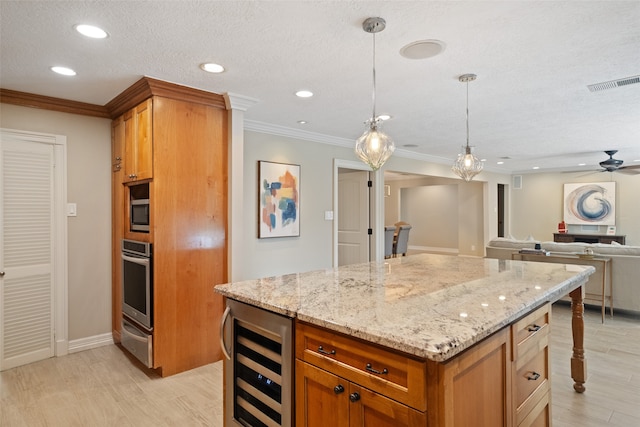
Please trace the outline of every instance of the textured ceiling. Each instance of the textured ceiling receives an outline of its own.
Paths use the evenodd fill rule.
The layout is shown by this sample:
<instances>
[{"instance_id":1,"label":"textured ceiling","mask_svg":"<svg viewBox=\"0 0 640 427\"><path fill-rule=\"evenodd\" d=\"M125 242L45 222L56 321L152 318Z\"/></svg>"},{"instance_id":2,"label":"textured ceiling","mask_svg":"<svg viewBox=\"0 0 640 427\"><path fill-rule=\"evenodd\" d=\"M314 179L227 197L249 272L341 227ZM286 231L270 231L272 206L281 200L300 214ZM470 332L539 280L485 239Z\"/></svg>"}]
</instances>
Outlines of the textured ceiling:
<instances>
[{"instance_id":1,"label":"textured ceiling","mask_svg":"<svg viewBox=\"0 0 640 427\"><path fill-rule=\"evenodd\" d=\"M522 173L540 165L541 170L572 169L581 161L589 165L577 169L592 170L607 157L602 151L616 148L627 166L640 157L640 84L591 93L586 85L640 75L640 1L591 1L384 1L17 1L0 1L0 84L3 88L103 105L144 75L217 93L232 92L260 100L245 113L251 127L282 127L335 138L338 143L356 139L363 130L363 123L371 114L372 68L372 36L361 29L363 19L377 15L387 20L387 28L376 37L377 112L393 115L384 128L395 141L400 154L450 163L465 142L466 85L457 81L460 74L475 73L479 77L469 85L470 140L489 170ZM447 44L443 53L431 59L413 60L402 57L398 51L409 42L434 38ZM111 35L105 40L83 38L72 28L79 23L97 24ZM201 71L198 64L211 61L225 65L227 72L215 75ZM76 77L57 76L48 69L55 64L76 69ZM315 97L303 100L293 95L299 89L313 90ZM495 163L502 157L508 157L503 166Z\"/></svg>"}]
</instances>

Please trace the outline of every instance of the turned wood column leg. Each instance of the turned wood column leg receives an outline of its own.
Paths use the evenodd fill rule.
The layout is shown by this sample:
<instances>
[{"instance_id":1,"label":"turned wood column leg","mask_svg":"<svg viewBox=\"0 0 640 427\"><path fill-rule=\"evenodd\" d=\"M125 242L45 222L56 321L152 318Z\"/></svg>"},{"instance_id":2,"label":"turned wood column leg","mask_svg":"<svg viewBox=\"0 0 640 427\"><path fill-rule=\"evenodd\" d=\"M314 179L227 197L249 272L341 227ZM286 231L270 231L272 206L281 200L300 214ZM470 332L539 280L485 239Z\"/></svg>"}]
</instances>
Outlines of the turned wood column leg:
<instances>
[{"instance_id":1,"label":"turned wood column leg","mask_svg":"<svg viewBox=\"0 0 640 427\"><path fill-rule=\"evenodd\" d=\"M586 389L584 385L586 378L586 361L584 355L584 320L583 287L581 286L570 293L571 300L572 316L573 352L571 359L571 375L574 381L574 390L579 393L583 393Z\"/></svg>"}]
</instances>

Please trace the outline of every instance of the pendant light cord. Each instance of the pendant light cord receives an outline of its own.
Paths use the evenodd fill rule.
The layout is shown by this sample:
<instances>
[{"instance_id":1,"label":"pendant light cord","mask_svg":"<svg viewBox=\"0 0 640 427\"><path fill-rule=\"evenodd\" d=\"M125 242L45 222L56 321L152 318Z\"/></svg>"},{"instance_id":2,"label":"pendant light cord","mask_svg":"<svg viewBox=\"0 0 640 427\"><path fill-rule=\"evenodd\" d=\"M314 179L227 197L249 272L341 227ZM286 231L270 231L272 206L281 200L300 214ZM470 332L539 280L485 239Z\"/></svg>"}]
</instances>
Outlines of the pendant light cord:
<instances>
[{"instance_id":1,"label":"pendant light cord","mask_svg":"<svg viewBox=\"0 0 640 427\"><path fill-rule=\"evenodd\" d=\"M467 99L466 106L466 121L467 141L467 148L469 148L469 82L467 79L466 86L466 95Z\"/></svg>"},{"instance_id":2,"label":"pendant light cord","mask_svg":"<svg viewBox=\"0 0 640 427\"><path fill-rule=\"evenodd\" d=\"M373 72L373 84L372 101L373 105L372 120L372 124L376 123L376 79L375 62L376 64L375 55L376 51L375 38L375 33L376 32L372 33L373 37L373 68L372 66Z\"/></svg>"}]
</instances>

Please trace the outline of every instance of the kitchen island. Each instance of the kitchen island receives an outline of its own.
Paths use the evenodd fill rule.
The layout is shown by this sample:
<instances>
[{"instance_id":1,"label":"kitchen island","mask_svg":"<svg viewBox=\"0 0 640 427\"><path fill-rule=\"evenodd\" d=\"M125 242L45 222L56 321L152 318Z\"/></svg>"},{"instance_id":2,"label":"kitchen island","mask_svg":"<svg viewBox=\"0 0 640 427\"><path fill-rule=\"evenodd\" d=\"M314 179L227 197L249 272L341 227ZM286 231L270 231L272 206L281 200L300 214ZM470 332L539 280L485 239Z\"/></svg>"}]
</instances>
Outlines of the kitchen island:
<instances>
[{"instance_id":1,"label":"kitchen island","mask_svg":"<svg viewBox=\"0 0 640 427\"><path fill-rule=\"evenodd\" d=\"M574 351L571 362L575 391L583 392L586 377L583 344L583 286L594 268L581 266L423 254L325 270L246 281L216 286L215 290L227 297L295 320L295 417L297 426L332 425L508 426L549 425L550 391L548 354L549 304L568 294L572 297Z\"/></svg>"}]
</instances>

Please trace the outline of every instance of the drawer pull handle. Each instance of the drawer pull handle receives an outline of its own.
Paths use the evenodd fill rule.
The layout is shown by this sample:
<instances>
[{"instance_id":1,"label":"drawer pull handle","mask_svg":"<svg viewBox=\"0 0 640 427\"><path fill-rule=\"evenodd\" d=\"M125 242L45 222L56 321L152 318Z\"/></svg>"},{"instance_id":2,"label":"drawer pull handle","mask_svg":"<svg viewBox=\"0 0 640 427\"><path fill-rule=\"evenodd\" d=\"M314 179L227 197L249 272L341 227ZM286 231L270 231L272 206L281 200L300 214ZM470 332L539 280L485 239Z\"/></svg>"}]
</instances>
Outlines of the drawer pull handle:
<instances>
[{"instance_id":1,"label":"drawer pull handle","mask_svg":"<svg viewBox=\"0 0 640 427\"><path fill-rule=\"evenodd\" d=\"M527 330L530 332L536 332L540 330L541 328L541 326L534 324L529 326L528 326Z\"/></svg>"},{"instance_id":2,"label":"drawer pull handle","mask_svg":"<svg viewBox=\"0 0 640 427\"><path fill-rule=\"evenodd\" d=\"M356 402L361 399L359 393L355 392L351 394L350 395L349 397L351 402Z\"/></svg>"},{"instance_id":3,"label":"drawer pull handle","mask_svg":"<svg viewBox=\"0 0 640 427\"><path fill-rule=\"evenodd\" d=\"M343 386L339 384L334 387L334 393L336 394L340 394L344 392L345 390Z\"/></svg>"},{"instance_id":4,"label":"drawer pull handle","mask_svg":"<svg viewBox=\"0 0 640 427\"><path fill-rule=\"evenodd\" d=\"M366 366L366 370L373 373L378 374L388 374L388 372L387 368L383 368L383 370L381 371L374 369L371 364L368 363Z\"/></svg>"},{"instance_id":5,"label":"drawer pull handle","mask_svg":"<svg viewBox=\"0 0 640 427\"><path fill-rule=\"evenodd\" d=\"M527 378L530 381L535 381L539 379L540 378L540 374L534 371L535 372L532 372L530 376L528 373Z\"/></svg>"},{"instance_id":6,"label":"drawer pull handle","mask_svg":"<svg viewBox=\"0 0 640 427\"><path fill-rule=\"evenodd\" d=\"M319 346L318 348L318 352L322 354L329 355L335 355L336 353L336 351L335 350L327 351L323 349L323 346Z\"/></svg>"}]
</instances>

